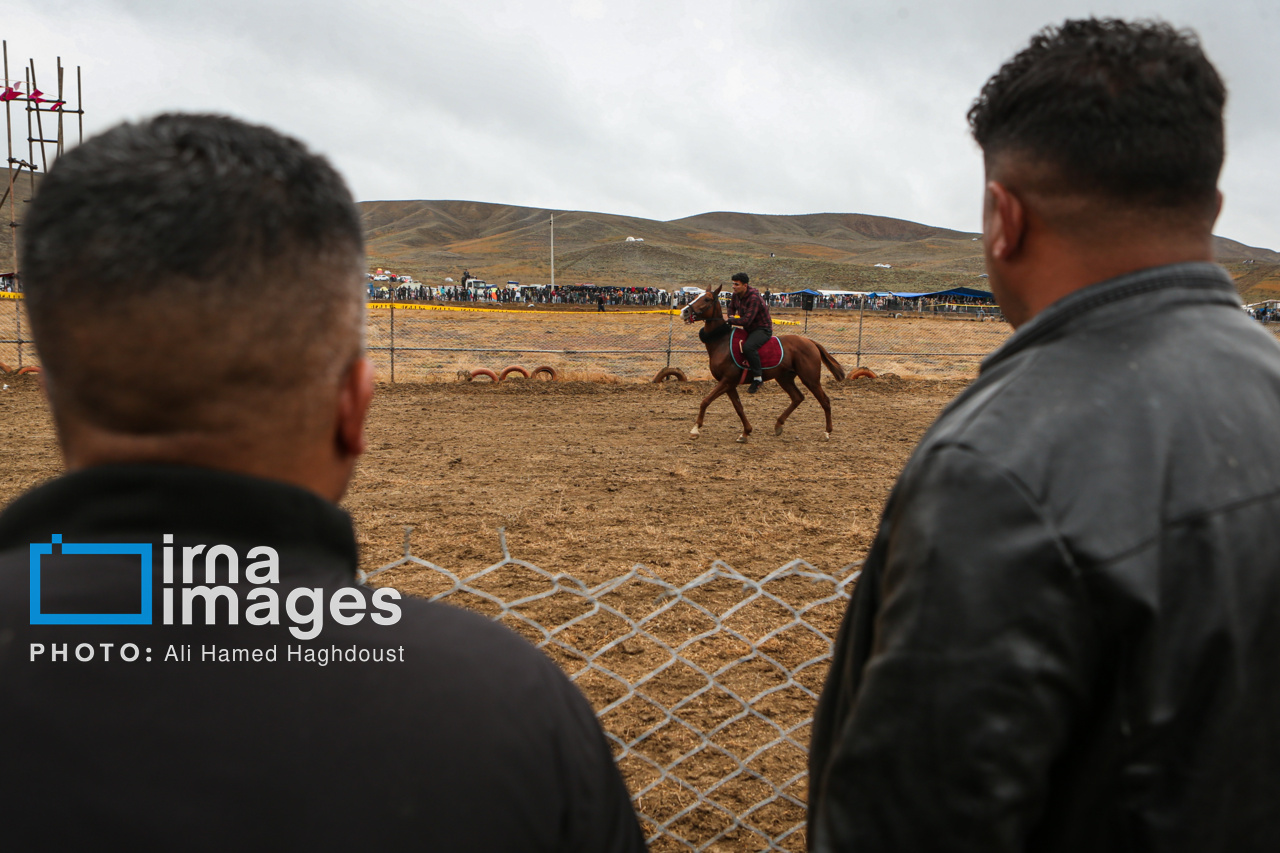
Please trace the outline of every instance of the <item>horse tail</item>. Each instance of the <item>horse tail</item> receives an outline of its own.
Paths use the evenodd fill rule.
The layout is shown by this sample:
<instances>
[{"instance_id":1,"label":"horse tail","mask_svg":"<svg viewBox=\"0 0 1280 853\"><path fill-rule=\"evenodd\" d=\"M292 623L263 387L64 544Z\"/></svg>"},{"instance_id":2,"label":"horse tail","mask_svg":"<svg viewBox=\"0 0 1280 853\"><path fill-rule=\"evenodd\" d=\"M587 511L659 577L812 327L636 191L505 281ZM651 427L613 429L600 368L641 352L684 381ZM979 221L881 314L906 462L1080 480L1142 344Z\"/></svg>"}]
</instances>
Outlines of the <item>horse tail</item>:
<instances>
[{"instance_id":1,"label":"horse tail","mask_svg":"<svg viewBox=\"0 0 1280 853\"><path fill-rule=\"evenodd\" d=\"M846 374L845 369L835 359L820 343L814 342L820 353L822 362L827 366L837 381L844 381Z\"/></svg>"}]
</instances>

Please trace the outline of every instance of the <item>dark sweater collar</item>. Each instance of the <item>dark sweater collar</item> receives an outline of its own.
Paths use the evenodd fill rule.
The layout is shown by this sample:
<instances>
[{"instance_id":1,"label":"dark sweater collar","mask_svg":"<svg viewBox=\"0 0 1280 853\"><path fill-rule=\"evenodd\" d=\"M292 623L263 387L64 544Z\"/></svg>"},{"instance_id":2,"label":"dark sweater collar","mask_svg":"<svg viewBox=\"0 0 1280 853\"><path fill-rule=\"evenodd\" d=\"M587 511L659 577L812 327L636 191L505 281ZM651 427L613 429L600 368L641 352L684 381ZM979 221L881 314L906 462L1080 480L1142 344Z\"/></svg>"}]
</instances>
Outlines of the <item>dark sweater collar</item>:
<instances>
[{"instance_id":1,"label":"dark sweater collar","mask_svg":"<svg viewBox=\"0 0 1280 853\"><path fill-rule=\"evenodd\" d=\"M1239 306L1240 302L1230 275L1219 265L1206 262L1188 262L1151 268L1113 278L1078 290L1054 303L1033 318L982 362L983 372L1013 355L1042 341L1056 337L1064 328L1105 307L1137 297L1146 297L1141 310L1154 309L1179 290L1178 300Z\"/></svg>"},{"instance_id":2,"label":"dark sweater collar","mask_svg":"<svg viewBox=\"0 0 1280 853\"><path fill-rule=\"evenodd\" d=\"M99 466L68 474L33 489L9 505L0 516L0 551L29 547L29 543L47 541L52 534L64 534L69 541L160 541L163 533L189 540L263 545L295 553L312 568L329 567L349 580L357 565L357 550L350 518L343 510L309 491L290 484L211 469L159 464Z\"/></svg>"}]
</instances>

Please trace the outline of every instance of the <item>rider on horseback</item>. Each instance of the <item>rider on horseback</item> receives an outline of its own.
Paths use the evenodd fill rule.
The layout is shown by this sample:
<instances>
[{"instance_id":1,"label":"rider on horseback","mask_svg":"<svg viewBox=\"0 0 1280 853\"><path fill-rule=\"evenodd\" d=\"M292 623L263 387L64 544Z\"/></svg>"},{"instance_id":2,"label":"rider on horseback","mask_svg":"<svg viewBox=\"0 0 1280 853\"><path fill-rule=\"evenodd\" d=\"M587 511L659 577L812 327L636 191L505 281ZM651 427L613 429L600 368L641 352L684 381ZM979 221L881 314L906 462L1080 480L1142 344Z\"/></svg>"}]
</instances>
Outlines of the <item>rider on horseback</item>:
<instances>
[{"instance_id":1,"label":"rider on horseback","mask_svg":"<svg viewBox=\"0 0 1280 853\"><path fill-rule=\"evenodd\" d=\"M742 327L746 335L742 350L751 371L751 381L747 391L752 394L757 392L763 382L759 348L772 337L772 322L768 307L760 293L749 285L749 277L744 271L731 276L733 291L726 318L728 324Z\"/></svg>"}]
</instances>

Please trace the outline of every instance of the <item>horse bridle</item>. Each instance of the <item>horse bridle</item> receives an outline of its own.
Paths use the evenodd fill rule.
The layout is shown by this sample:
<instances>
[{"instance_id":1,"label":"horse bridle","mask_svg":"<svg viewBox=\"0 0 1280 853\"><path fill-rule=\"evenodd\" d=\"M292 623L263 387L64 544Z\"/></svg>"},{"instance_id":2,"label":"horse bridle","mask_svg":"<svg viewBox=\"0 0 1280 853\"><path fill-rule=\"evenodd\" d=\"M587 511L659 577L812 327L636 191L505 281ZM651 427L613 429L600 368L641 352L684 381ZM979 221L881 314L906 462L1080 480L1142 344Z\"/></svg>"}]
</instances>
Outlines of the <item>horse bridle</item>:
<instances>
[{"instance_id":1,"label":"horse bridle","mask_svg":"<svg viewBox=\"0 0 1280 853\"><path fill-rule=\"evenodd\" d=\"M690 324L699 321L704 321L710 318L713 310L711 303L714 298L709 291L706 291L682 310L685 322ZM694 308L703 298L707 300L706 305L698 309L695 313Z\"/></svg>"}]
</instances>

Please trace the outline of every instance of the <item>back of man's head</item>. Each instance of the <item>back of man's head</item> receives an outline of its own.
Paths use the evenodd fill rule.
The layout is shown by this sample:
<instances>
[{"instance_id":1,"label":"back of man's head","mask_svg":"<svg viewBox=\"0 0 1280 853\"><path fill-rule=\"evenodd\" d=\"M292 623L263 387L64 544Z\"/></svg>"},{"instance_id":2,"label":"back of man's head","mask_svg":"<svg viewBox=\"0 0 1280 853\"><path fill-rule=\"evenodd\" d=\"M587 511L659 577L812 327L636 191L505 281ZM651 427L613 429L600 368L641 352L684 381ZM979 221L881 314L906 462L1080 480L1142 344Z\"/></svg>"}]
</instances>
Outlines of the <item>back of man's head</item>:
<instances>
[{"instance_id":1,"label":"back of man's head","mask_svg":"<svg viewBox=\"0 0 1280 853\"><path fill-rule=\"evenodd\" d=\"M1146 214L1175 225L1211 226L1218 209L1217 182L1224 156L1223 109L1226 97L1225 86L1190 31L1177 31L1166 23L1087 19L1070 21L1041 31L988 82L967 115L974 136L983 150L989 176L1002 164L1018 161L1026 191L1046 196L1075 196L1095 203L1060 206L1063 231L1107 227L1099 219L1114 211Z\"/></svg>"},{"instance_id":2,"label":"back of man's head","mask_svg":"<svg viewBox=\"0 0 1280 853\"><path fill-rule=\"evenodd\" d=\"M345 371L362 356L363 313L360 289L364 244L358 212L342 179L325 160L270 129L219 116L164 115L145 122L119 125L63 155L42 182L23 228L22 255L27 304L57 423L66 443L68 428L83 424L101 433L146 437L293 434L299 441L333 428L330 407Z\"/></svg>"}]
</instances>

